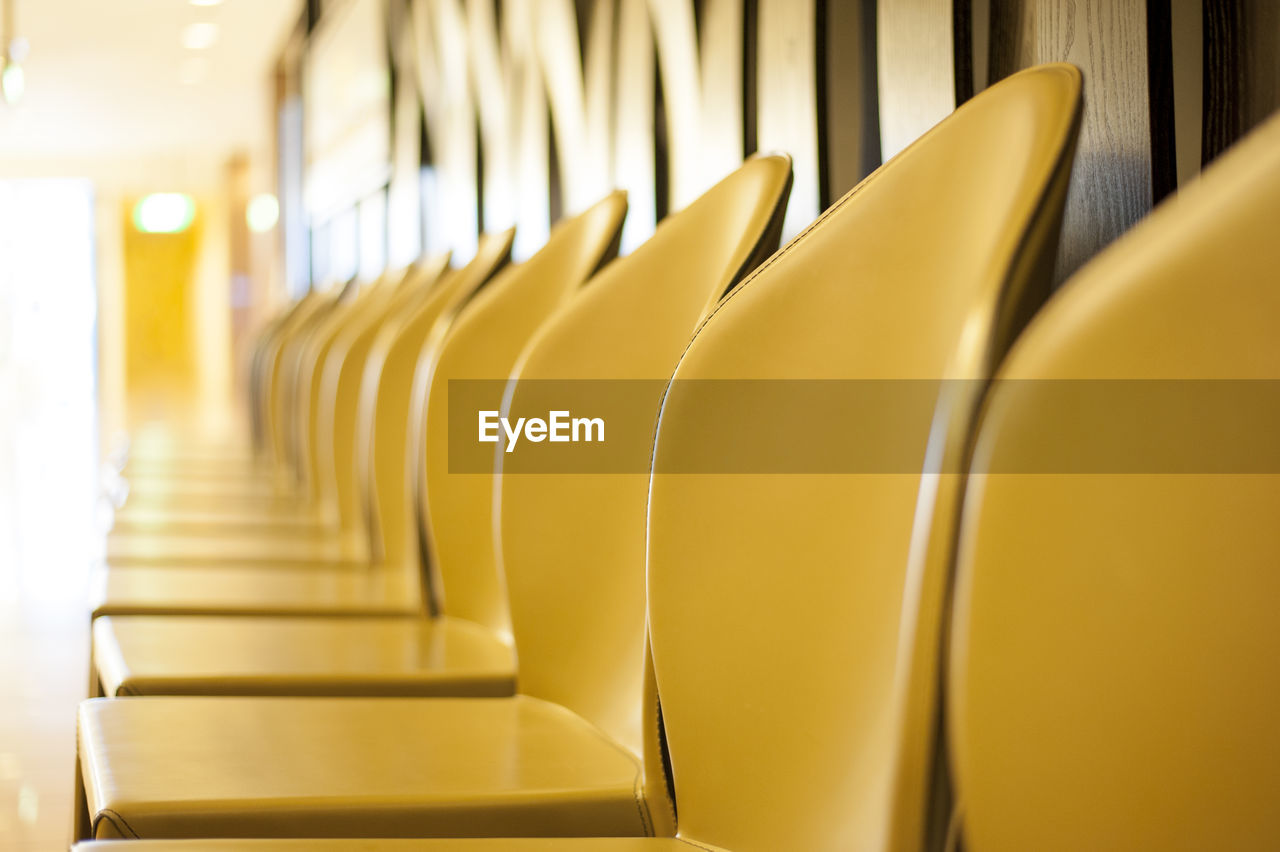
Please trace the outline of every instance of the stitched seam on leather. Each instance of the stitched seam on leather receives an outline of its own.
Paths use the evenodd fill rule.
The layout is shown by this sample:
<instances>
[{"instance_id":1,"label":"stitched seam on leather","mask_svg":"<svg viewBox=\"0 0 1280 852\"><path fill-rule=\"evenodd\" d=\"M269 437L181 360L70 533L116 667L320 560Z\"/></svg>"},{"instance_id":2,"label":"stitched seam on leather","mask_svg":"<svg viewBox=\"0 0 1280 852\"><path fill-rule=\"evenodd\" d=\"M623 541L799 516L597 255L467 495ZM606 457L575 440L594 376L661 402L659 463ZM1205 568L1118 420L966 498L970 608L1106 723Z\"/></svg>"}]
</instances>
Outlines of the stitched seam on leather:
<instances>
[{"instance_id":1,"label":"stitched seam on leather","mask_svg":"<svg viewBox=\"0 0 1280 852\"><path fill-rule=\"evenodd\" d=\"M655 418L653 432L655 439L651 442L649 464L651 474L656 457L656 442L661 419L673 380L687 354L708 324L733 299L742 293L764 272L783 258L811 232L822 225L852 199L880 178L896 160L896 158L867 177L805 228L794 238L768 258L740 283L723 296L718 303L700 324L684 347L675 367L668 378Z\"/></svg>"},{"instance_id":2,"label":"stitched seam on leather","mask_svg":"<svg viewBox=\"0 0 1280 852\"><path fill-rule=\"evenodd\" d=\"M633 785L633 795L642 826L646 836L654 836L655 832L646 804L642 789L643 783L643 773L637 773Z\"/></svg>"},{"instance_id":3,"label":"stitched seam on leather","mask_svg":"<svg viewBox=\"0 0 1280 852\"><path fill-rule=\"evenodd\" d=\"M794 180L794 168L789 155L782 155L788 158L788 166L786 179L762 230L747 256L734 272L731 279L721 297L727 296L739 283L749 279L750 274L769 257L760 257L770 237L775 235L780 239L785 222L785 216Z\"/></svg>"},{"instance_id":4,"label":"stitched seam on leather","mask_svg":"<svg viewBox=\"0 0 1280 852\"><path fill-rule=\"evenodd\" d=\"M667 799L665 803L670 816L672 825L678 825L677 814L675 802L674 777L669 771L667 756L666 736L662 733L664 726L661 721L661 700L657 693L655 681L654 695L655 725L658 729L655 735L657 739L656 746L657 757L662 773L662 784L665 790ZM667 780L670 775L672 782L668 789Z\"/></svg>"},{"instance_id":5,"label":"stitched seam on leather","mask_svg":"<svg viewBox=\"0 0 1280 852\"><path fill-rule=\"evenodd\" d=\"M127 833L128 836L134 839L141 839L141 837L117 811L108 808L104 808L99 810L93 821L93 834L96 839L98 826L105 819L115 825L118 829L123 825L124 831L120 833Z\"/></svg>"}]
</instances>

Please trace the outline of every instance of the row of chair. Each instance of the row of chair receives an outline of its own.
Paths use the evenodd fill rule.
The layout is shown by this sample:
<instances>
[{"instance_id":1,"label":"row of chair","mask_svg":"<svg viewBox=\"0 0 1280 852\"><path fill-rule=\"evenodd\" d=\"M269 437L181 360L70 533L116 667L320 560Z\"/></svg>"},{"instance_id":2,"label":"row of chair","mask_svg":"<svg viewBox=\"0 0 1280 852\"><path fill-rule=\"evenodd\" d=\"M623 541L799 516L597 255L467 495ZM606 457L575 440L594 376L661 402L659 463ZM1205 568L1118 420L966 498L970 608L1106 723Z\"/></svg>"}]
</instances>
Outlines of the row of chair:
<instances>
[{"instance_id":1,"label":"row of chair","mask_svg":"<svg viewBox=\"0 0 1280 852\"><path fill-rule=\"evenodd\" d=\"M758 156L662 225L645 246L614 260L626 200L617 194L558 227L533 259L504 267L512 235L486 236L474 261L455 271L438 258L359 293L306 296L268 327L254 356L254 423L274 466L234 457L136 461L93 627L94 698L79 712L79 838L225 838L141 848L238 849L934 849L961 842L971 850L1272 848L1280 834L1271 799L1277 784L1276 693L1266 667L1280 635L1268 614L1277 553L1275 476L1016 472L1060 427L1034 395L983 391L989 382L1274 378L1280 188L1280 120L1269 123L1077 275L1045 307L1079 119L1080 73L1054 64L1020 73L980 94L853 190L788 245L773 253L791 176L785 156ZM693 473L683 466L711 443L735 440L707 420L707 386L740 381L947 381L920 423L919 471ZM496 451L486 471L453 470L471 411L450 409L470 379L487 409L540 406L548 383L628 386L629 428L652 450L645 470L554 472L529 453Z\"/></svg>"}]
</instances>

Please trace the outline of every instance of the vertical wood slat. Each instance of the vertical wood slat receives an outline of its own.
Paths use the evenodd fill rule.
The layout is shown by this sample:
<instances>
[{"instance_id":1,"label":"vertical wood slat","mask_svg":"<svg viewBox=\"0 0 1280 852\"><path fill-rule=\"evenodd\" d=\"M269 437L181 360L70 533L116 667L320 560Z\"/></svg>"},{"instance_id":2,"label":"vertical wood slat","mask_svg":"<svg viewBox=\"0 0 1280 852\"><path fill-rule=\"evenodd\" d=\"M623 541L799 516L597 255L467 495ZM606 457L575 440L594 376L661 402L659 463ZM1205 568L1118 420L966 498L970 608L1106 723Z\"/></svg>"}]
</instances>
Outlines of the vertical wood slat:
<instances>
[{"instance_id":1,"label":"vertical wood slat","mask_svg":"<svg viewBox=\"0 0 1280 852\"><path fill-rule=\"evenodd\" d=\"M660 67L668 144L669 184L669 211L678 211L699 196L706 187L702 172L700 143L702 114L701 79L693 0L649 0L652 29Z\"/></svg>"},{"instance_id":2,"label":"vertical wood slat","mask_svg":"<svg viewBox=\"0 0 1280 852\"><path fill-rule=\"evenodd\" d=\"M880 137L876 73L876 5L874 0L827 0L824 21L817 37L825 40L825 61L818 74L825 75L822 95L819 105L825 112L824 131L820 139L820 163L823 173L821 207L825 208L848 191L880 164Z\"/></svg>"},{"instance_id":3,"label":"vertical wood slat","mask_svg":"<svg viewBox=\"0 0 1280 852\"><path fill-rule=\"evenodd\" d=\"M816 49L818 0L758 0L757 91L757 141L761 151L782 151L792 155L794 179L781 237L785 241L793 237L818 215L820 208L818 154L817 88L818 60Z\"/></svg>"},{"instance_id":4,"label":"vertical wood slat","mask_svg":"<svg viewBox=\"0 0 1280 852\"><path fill-rule=\"evenodd\" d=\"M1077 155L1070 185L1055 278L1059 283L1148 212L1153 202L1153 151L1146 2L1136 0L991 0L990 78L994 82L1020 69L1044 62L1067 61L1080 67L1084 75L1085 104Z\"/></svg>"},{"instance_id":5,"label":"vertical wood slat","mask_svg":"<svg viewBox=\"0 0 1280 852\"><path fill-rule=\"evenodd\" d=\"M701 17L699 38L702 106L700 141L700 170L704 186L710 186L741 165L743 155L743 41L745 5L743 0L701 0Z\"/></svg>"},{"instance_id":6,"label":"vertical wood slat","mask_svg":"<svg viewBox=\"0 0 1280 852\"><path fill-rule=\"evenodd\" d=\"M620 0L618 11L614 152L614 172L617 186L628 191L629 210L623 227L621 251L628 254L652 234L656 218L654 112L655 53L646 0Z\"/></svg>"},{"instance_id":7,"label":"vertical wood slat","mask_svg":"<svg viewBox=\"0 0 1280 852\"><path fill-rule=\"evenodd\" d=\"M952 0L879 0L876 15L879 116L882 159L887 161L955 109L956 103L955 11Z\"/></svg>"},{"instance_id":8,"label":"vertical wood slat","mask_svg":"<svg viewBox=\"0 0 1280 852\"><path fill-rule=\"evenodd\" d=\"M1177 181L1180 186L1195 178L1200 173L1202 157L1203 103L1203 53L1202 0L1170 0L1171 36L1177 171Z\"/></svg>"},{"instance_id":9,"label":"vertical wood slat","mask_svg":"<svg viewBox=\"0 0 1280 852\"><path fill-rule=\"evenodd\" d=\"M1203 72L1204 122L1202 128L1202 163L1208 163L1280 106L1280 5L1273 0L1203 0L1204 67Z\"/></svg>"}]
</instances>

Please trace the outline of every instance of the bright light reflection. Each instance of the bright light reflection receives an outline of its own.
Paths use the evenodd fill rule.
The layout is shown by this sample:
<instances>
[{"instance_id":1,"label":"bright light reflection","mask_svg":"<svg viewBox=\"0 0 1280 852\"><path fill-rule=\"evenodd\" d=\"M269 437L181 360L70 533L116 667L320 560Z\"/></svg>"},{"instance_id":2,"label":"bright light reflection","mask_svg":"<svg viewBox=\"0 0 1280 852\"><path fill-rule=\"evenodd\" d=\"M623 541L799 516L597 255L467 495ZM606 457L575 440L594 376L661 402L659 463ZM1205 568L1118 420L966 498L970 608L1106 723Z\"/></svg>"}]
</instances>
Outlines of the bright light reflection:
<instances>
[{"instance_id":1,"label":"bright light reflection","mask_svg":"<svg viewBox=\"0 0 1280 852\"><path fill-rule=\"evenodd\" d=\"M146 233L177 233L186 230L192 223L195 213L194 201L189 195L178 193L156 193L144 197L135 204L133 211L133 223L137 230Z\"/></svg>"},{"instance_id":2,"label":"bright light reflection","mask_svg":"<svg viewBox=\"0 0 1280 852\"><path fill-rule=\"evenodd\" d=\"M211 47L218 41L219 31L217 24L209 22L199 22L188 25L182 32L182 43L184 47L194 50L203 50Z\"/></svg>"},{"instance_id":3,"label":"bright light reflection","mask_svg":"<svg viewBox=\"0 0 1280 852\"><path fill-rule=\"evenodd\" d=\"M22 98L25 91L25 73L21 65L14 63L10 63L4 67L1 84L6 102L11 105L16 105Z\"/></svg>"},{"instance_id":4,"label":"bright light reflection","mask_svg":"<svg viewBox=\"0 0 1280 852\"><path fill-rule=\"evenodd\" d=\"M277 223L279 216L279 205L275 196L270 193L261 193L251 198L246 209L246 221L249 228L256 233L262 233L271 230Z\"/></svg>"},{"instance_id":5,"label":"bright light reflection","mask_svg":"<svg viewBox=\"0 0 1280 852\"><path fill-rule=\"evenodd\" d=\"M82 180L0 180L0 304L0 624L14 624L10 604L21 601L25 613L36 603L61 601L85 595L85 568L102 543L91 531L97 498L97 460L95 372L96 361L93 198L90 185ZM17 755L7 750L0 757L0 778L9 778L21 770ZM35 814L38 802L31 798L27 812Z\"/></svg>"}]
</instances>

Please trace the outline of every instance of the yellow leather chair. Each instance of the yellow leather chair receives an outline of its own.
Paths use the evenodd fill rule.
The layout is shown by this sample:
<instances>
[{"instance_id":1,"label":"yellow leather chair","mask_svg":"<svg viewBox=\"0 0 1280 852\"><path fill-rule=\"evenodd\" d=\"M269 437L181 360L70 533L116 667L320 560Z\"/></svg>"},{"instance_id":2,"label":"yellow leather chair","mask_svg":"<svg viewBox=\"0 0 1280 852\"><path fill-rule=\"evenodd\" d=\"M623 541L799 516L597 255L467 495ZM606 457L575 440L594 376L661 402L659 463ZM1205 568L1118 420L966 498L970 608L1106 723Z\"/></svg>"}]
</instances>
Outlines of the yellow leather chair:
<instances>
[{"instance_id":1,"label":"yellow leather chair","mask_svg":"<svg viewBox=\"0 0 1280 852\"><path fill-rule=\"evenodd\" d=\"M429 261L406 273L388 274L356 291L353 286L344 291L324 314L314 314L306 324L282 334L269 367L278 375L273 399L260 402L262 407L273 416L267 418L273 435L277 435L284 455L259 460L259 464L236 468L214 477L200 469L172 471L162 476L129 475L130 494L119 516L127 522L131 513L140 507L155 513L159 509L177 510L194 501L206 510L228 502L243 511L266 498L296 498L305 510L313 497L312 474L302 462L302 449L314 428L314 414L308 394L301 392L316 369L322 368L328 350L346 326L360 324L362 315L377 311L381 303L399 289L414 289L416 284L430 284L423 276L439 277L440 263ZM121 531L118 523L113 536Z\"/></svg>"},{"instance_id":2,"label":"yellow leather chair","mask_svg":"<svg viewBox=\"0 0 1280 852\"><path fill-rule=\"evenodd\" d=\"M265 370L269 351L279 336L287 331L298 315L314 309L313 301L321 297L321 290L312 287L305 294L270 317L254 334L249 363L247 413L250 422L248 437L240 440L217 441L183 435L165 424L147 424L139 428L109 460L118 471L169 474L194 466L202 470L217 470L229 464L239 471L258 469L266 462Z\"/></svg>"},{"instance_id":3,"label":"yellow leather chair","mask_svg":"<svg viewBox=\"0 0 1280 852\"><path fill-rule=\"evenodd\" d=\"M330 305L322 310L313 303L310 317L296 317L297 327L285 326L284 321L299 311L306 299L295 304L257 345L251 372L251 409L257 432L270 432L272 448L278 446L284 455L277 459L264 451L231 466L219 460L185 460L183 465L158 471L153 468L138 475L132 462L128 467L133 501L126 505L125 518L140 499L153 504L178 496L193 499L227 498L249 503L252 496L263 497L264 485L275 485L278 496L288 497L300 479L305 487L309 472L300 456L309 434L305 424L314 419L307 395L301 391L345 326L362 324L361 313L378 310L382 302L403 290L421 288L437 280L446 258L428 258L406 270L385 273L380 279L360 287L354 282L337 294L317 297ZM194 480L186 489L182 488L183 480ZM275 391L272 399L265 399L269 389Z\"/></svg>"},{"instance_id":4,"label":"yellow leather chair","mask_svg":"<svg viewBox=\"0 0 1280 852\"><path fill-rule=\"evenodd\" d=\"M491 540L492 474L448 474L448 456L442 455L428 467L436 504L451 511L433 539L453 546L447 558L458 563L443 589L444 610L419 619L356 618L102 617L94 623L94 654L103 695L157 694L508 695L514 691L514 659L509 642L505 597L496 568ZM443 452L448 439L448 400L450 381L508 376L518 355L538 327L616 252L626 209L625 193L617 191L582 214L557 226L544 248L526 262L506 269L454 318L441 318L433 331L443 339L423 349L438 355L418 360L413 399L430 397L430 412L409 430L412 435L426 434L432 448ZM441 546L435 546L430 564L440 565ZM405 517L401 526L411 528L414 519Z\"/></svg>"},{"instance_id":5,"label":"yellow leather chair","mask_svg":"<svg viewBox=\"0 0 1280 852\"><path fill-rule=\"evenodd\" d=\"M404 442L410 390L405 374L411 375L424 339L438 316L451 314L504 263L509 254L510 232L486 240L476 259L463 270L432 288L410 315L380 331L369 354L361 389L361 406L373 414L360 422L377 423L377 434L356 435L357 447L363 443L381 462L371 471L391 494L387 501L405 502L403 492L405 447ZM270 530L236 536L193 535L189 536L142 535L109 539L106 557L108 565L152 565L181 568L193 565L314 566L325 564L362 566L372 561L394 561L380 538L397 533L398 516L366 525L375 540L371 543L366 535L327 536L322 534L300 535ZM312 406L316 420L337 417L335 404L323 412L318 404ZM319 454L304 448L297 451L298 457L319 461ZM301 389L301 396L319 395L321 384ZM285 400L300 396L293 390L285 390ZM283 412L291 407L281 401L276 407ZM357 463L364 463L366 452L358 452ZM367 475L359 475L356 484L361 488ZM314 424L309 431L316 435L320 426Z\"/></svg>"},{"instance_id":6,"label":"yellow leather chair","mask_svg":"<svg viewBox=\"0 0 1280 852\"><path fill-rule=\"evenodd\" d=\"M276 455L273 441L272 451L258 458L252 458L220 475L209 476L203 467L192 468L189 464L163 472L138 471L135 464L126 468L128 495L123 507L117 513L117 519L127 524L130 515L138 512L154 514L194 509L211 510L256 510L271 509L292 512L306 509L305 493L299 493L299 481L302 473L291 467L289 458ZM318 295L308 304L309 310L291 312L294 322L284 327L270 343L270 356L258 367L268 372L267 380L258 384L271 387L277 396L291 394L295 384L290 373L297 365L297 343L323 334L325 327L334 325L369 301L367 294L381 289L376 285L358 288L354 282L336 292ZM275 401L267 401L264 409L274 415Z\"/></svg>"},{"instance_id":7,"label":"yellow leather chair","mask_svg":"<svg viewBox=\"0 0 1280 852\"><path fill-rule=\"evenodd\" d=\"M403 374L412 369L430 325L441 315L452 311L489 279L509 255L512 231L484 237L475 258L463 268L449 274L404 313L359 330L345 358L330 366L324 384L338 389L332 396L334 434L321 436L321 446L333 446L335 488L344 529L359 524L359 534L368 538L366 560L336 561L322 543L310 551L288 537L249 539L245 545L227 544L219 552L223 562L113 565L97 574L97 586L91 593L94 616L133 614L263 614L416 615L422 610L418 554L407 532L383 533L376 526L396 522L408 512L390 511L374 516L368 508L368 484L360 481L373 467L368 459L378 446L356 434L356 421L405 416L408 389ZM399 482L408 481L404 440L382 449L383 454L400 450ZM385 487L388 497L408 501L408 488ZM388 551L383 535L402 544L395 552ZM343 472L362 465L366 474ZM358 404L352 405L352 394L362 396Z\"/></svg>"},{"instance_id":8,"label":"yellow leather chair","mask_svg":"<svg viewBox=\"0 0 1280 852\"><path fill-rule=\"evenodd\" d=\"M1280 120L1277 116L1255 131L1069 281L1018 342L985 411L965 501L951 647L948 704L964 848L976 852L1007 850L1269 850L1280 848L1280 683L1275 670L1280 628L1274 606L1280 598L1280 460L1277 456L1280 362Z\"/></svg>"},{"instance_id":9,"label":"yellow leather chair","mask_svg":"<svg viewBox=\"0 0 1280 852\"><path fill-rule=\"evenodd\" d=\"M576 694L568 672L597 668L600 633L626 632L641 655L643 628L591 605L642 579L602 570L602 562L644 560L646 529L621 522L648 509L648 605L656 689L596 671L647 717L644 802L654 830L673 829L677 814L663 809L664 768L670 772L679 809L677 838L567 840L305 841L307 848L367 850L600 850L606 852L676 849L922 849L933 751L941 596L953 540L956 504L935 489L938 474L758 471L755 457L719 457L738 466L733 473L694 471L712 431L732 441L716 415L716 388L730 388L730 403L764 385L931 379L951 378L969 391L937 397L915 426L921 457L937 449L939 470L961 461L974 423L976 388L1047 288L1078 118L1080 75L1068 66L1047 66L1014 77L975 99L852 192L720 303L684 352L662 407L651 478L618 474L605 499L592 503L590 489L555 491L567 510L591 505L592 521L612 527L612 552L593 539L560 545L574 571L549 566L565 583L542 590L539 611L512 604L523 671L534 615L556 622L561 669L537 661L528 681L599 713L591 717L607 733L624 738L627 720L610 712L611 697ZM535 571L508 550L506 514L549 517L549 511L511 505L513 479L550 480L503 470L504 556L532 588ZM361 732L347 771L367 773L382 758L353 711L350 730ZM221 841L155 849L268 850L302 848L298 841ZM181 700L145 699L87 706L128 715L167 704L176 717ZM426 733L407 739L423 772L450 758L438 745L418 753ZM549 332L532 349L523 369L533 371L563 343ZM664 765L656 738L657 694L671 759ZM484 829L546 831L511 816ZM181 758L207 767L208 748L186 750ZM434 833L454 826L422 813L422 828ZM434 720L458 732L452 711L437 710ZM909 233L893 212L916 210ZM287 702L257 702L257 709L283 713ZM767 440L768 430L746 423L739 430ZM119 766L138 753L119 741ZM422 712L454 702L415 702ZM605 295L589 287L578 302ZM861 410L864 422L888 415ZM921 239L942 249L919 252Z\"/></svg>"},{"instance_id":10,"label":"yellow leather chair","mask_svg":"<svg viewBox=\"0 0 1280 852\"><path fill-rule=\"evenodd\" d=\"M358 283L354 281L333 290L317 294L290 316L289 321L269 345L265 362L267 392L269 396L267 415L273 422L270 460L265 481L257 478L207 481L165 477L156 479L134 476L136 488L129 495L128 503L156 505L206 504L211 501L244 499L249 497L285 499L289 497L288 448L284 436L291 412L281 398L293 399L296 344L317 331L333 314L342 314L359 293Z\"/></svg>"},{"instance_id":11,"label":"yellow leather chair","mask_svg":"<svg viewBox=\"0 0 1280 852\"><path fill-rule=\"evenodd\" d=\"M79 741L88 819L96 836L190 836L641 835L654 833L639 753L640 695L587 696L566 706L525 687L527 674L573 669L575 652L540 660L520 652L521 696L483 699L245 698L158 697L92 700L82 707ZM777 155L752 159L684 210L668 218L637 251L607 267L538 332L516 369L517 388L540 379L643 377L665 382L692 331L728 288L776 246L791 173L789 158ZM564 527L566 554L583 571L597 571L605 564L631 580L616 623L629 629L643 610L643 554L629 551L613 564L589 561L568 534L574 517ZM596 515L599 526L631 537L630 526L642 527L647 475L638 472L619 482L618 505ZM502 511L540 513L549 520L560 518L541 496L521 507L504 495ZM614 661L639 686L643 656ZM606 702L632 705L620 731L618 713L596 711ZM555 619L538 617L527 630L560 631ZM551 567L521 563L530 576ZM505 548L509 577L514 576L512 548ZM597 684L612 693L614 677ZM646 424L652 436L656 407Z\"/></svg>"},{"instance_id":12,"label":"yellow leather chair","mask_svg":"<svg viewBox=\"0 0 1280 852\"><path fill-rule=\"evenodd\" d=\"M351 357L350 349L362 330L381 324L421 298L423 292L439 279L448 261L446 255L425 261L406 272L378 283L347 312L335 311L330 320L330 328L313 336L312 351L299 360L299 367L307 373L297 403L305 408L295 442L302 444L303 464L299 465L296 479L302 480L300 505L248 508L182 509L128 505L116 517L111 536L147 534L197 534L202 533L241 534L256 530L298 529L312 535L321 524L335 525L338 520L338 494L331 471L334 464L351 459L351 450L326 439L334 417L354 416L335 401L342 389L332 382L323 386L324 370L349 360L362 366L361 357ZM252 469L264 476L278 475L264 472L265 464ZM359 375L350 380L359 383Z\"/></svg>"}]
</instances>

